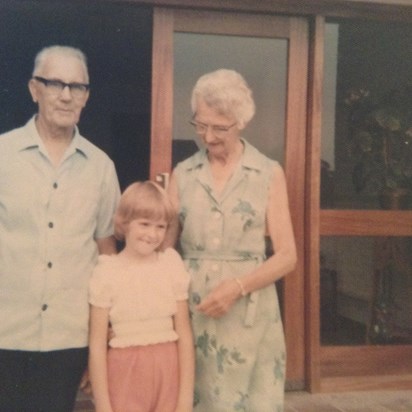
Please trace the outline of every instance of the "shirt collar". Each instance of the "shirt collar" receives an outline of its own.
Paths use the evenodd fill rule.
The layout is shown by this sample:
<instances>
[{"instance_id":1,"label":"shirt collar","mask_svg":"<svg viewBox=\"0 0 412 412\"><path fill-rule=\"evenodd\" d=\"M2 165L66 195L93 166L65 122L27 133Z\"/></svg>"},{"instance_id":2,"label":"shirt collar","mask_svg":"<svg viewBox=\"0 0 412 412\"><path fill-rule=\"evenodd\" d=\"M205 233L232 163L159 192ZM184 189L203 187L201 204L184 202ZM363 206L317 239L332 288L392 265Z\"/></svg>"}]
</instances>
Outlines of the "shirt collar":
<instances>
[{"instance_id":1,"label":"shirt collar","mask_svg":"<svg viewBox=\"0 0 412 412\"><path fill-rule=\"evenodd\" d=\"M35 120L38 115L34 115L26 124L24 127L27 133L24 133L23 138L19 140L17 149L20 151L37 147L44 150L44 145L35 125ZM68 150L73 152L77 151L84 155L85 157L89 157L89 153L87 142L80 134L77 126L75 126L74 136Z\"/></svg>"}]
</instances>

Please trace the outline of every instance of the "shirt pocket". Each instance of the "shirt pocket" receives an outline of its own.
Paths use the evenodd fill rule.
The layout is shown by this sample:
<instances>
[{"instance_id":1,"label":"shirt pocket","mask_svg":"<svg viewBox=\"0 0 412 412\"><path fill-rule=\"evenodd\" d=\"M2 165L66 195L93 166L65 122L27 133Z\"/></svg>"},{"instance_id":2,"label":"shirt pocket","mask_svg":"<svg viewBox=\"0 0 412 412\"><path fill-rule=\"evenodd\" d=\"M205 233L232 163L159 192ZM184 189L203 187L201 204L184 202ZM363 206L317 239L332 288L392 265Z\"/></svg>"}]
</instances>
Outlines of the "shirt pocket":
<instances>
[{"instance_id":1,"label":"shirt pocket","mask_svg":"<svg viewBox=\"0 0 412 412\"><path fill-rule=\"evenodd\" d=\"M61 222L61 226L65 234L69 236L87 232L93 234L95 230L100 199L100 189L98 185L92 182L79 180L78 182L62 187L50 203L51 211L54 207L56 216Z\"/></svg>"}]
</instances>

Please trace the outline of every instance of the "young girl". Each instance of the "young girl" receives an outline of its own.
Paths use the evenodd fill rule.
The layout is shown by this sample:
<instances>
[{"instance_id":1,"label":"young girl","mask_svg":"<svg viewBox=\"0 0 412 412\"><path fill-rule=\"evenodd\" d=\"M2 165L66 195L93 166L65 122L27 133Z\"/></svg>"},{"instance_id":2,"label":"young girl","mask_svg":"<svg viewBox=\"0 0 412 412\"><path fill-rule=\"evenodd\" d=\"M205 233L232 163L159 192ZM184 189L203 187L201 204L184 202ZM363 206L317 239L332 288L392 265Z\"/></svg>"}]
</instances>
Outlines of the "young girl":
<instances>
[{"instance_id":1,"label":"young girl","mask_svg":"<svg viewBox=\"0 0 412 412\"><path fill-rule=\"evenodd\" d=\"M125 248L117 255L101 255L90 282L90 300L91 305L89 369L95 403L97 412L192 412L193 394L194 356L193 341L187 303L189 276L178 253L170 247L164 251L160 249L169 225L177 216L164 190L154 183L147 181L132 183L123 194L114 219L116 234L125 240ZM113 329L108 349L107 342L109 321Z\"/></svg>"}]
</instances>

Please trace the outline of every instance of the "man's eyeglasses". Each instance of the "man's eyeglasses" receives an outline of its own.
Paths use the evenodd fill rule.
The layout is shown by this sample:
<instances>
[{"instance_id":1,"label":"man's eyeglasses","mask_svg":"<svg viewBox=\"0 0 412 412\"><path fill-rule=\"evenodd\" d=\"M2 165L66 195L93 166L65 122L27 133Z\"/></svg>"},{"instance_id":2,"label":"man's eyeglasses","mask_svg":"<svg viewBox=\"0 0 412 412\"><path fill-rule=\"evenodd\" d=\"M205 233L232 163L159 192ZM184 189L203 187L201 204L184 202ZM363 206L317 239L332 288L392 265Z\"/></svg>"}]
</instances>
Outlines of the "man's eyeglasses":
<instances>
[{"instance_id":1,"label":"man's eyeglasses","mask_svg":"<svg viewBox=\"0 0 412 412\"><path fill-rule=\"evenodd\" d=\"M77 83L76 82L72 83L66 83L62 81L58 80L52 80L48 79L38 76L34 76L33 78L38 81L42 83L46 86L48 92L54 95L59 95L67 86L70 91L72 96L78 98L83 97L90 88L89 84Z\"/></svg>"},{"instance_id":2,"label":"man's eyeglasses","mask_svg":"<svg viewBox=\"0 0 412 412\"><path fill-rule=\"evenodd\" d=\"M194 126L195 130L198 135L203 136L207 133L209 126L214 136L218 137L222 137L233 127L237 124L236 122L231 125L227 126L217 125L209 125L193 121L188 122L193 126Z\"/></svg>"}]
</instances>

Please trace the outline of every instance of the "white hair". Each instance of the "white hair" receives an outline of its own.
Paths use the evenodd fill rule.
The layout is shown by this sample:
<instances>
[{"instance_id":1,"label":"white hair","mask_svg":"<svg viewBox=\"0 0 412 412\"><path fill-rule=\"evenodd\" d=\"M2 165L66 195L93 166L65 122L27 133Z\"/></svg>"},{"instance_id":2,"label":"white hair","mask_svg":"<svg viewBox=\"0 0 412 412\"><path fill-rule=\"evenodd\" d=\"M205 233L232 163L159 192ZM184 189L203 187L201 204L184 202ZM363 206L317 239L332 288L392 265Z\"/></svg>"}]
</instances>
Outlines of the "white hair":
<instances>
[{"instance_id":1,"label":"white hair","mask_svg":"<svg viewBox=\"0 0 412 412\"><path fill-rule=\"evenodd\" d=\"M220 114L228 116L233 116L236 120L240 128L245 127L255 114L255 105L252 92L245 80L239 73L233 70L225 69L220 69L215 71L208 73L200 77L193 88L191 100L191 107L193 115L196 115L198 99L202 100L209 106L217 110Z\"/></svg>"},{"instance_id":2,"label":"white hair","mask_svg":"<svg viewBox=\"0 0 412 412\"><path fill-rule=\"evenodd\" d=\"M57 45L53 45L44 48L38 52L35 58L34 63L33 76L39 75L48 58L52 55L59 55L67 57L71 57L76 59L80 61L84 68L85 73L87 81L89 81L89 77L87 63L87 59L84 53L80 50L74 47Z\"/></svg>"}]
</instances>

